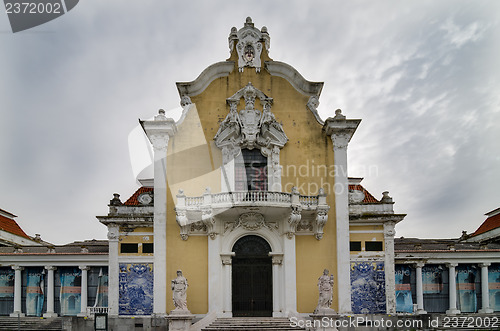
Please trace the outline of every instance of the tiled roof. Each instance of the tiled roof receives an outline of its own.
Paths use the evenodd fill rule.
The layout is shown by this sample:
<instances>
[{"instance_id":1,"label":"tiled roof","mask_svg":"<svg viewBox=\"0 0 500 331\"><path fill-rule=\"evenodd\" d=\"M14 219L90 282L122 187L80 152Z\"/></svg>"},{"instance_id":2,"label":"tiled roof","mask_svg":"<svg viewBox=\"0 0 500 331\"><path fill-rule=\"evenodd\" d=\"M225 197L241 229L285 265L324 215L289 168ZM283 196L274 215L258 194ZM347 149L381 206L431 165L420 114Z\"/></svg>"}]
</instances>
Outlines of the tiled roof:
<instances>
[{"instance_id":1,"label":"tiled roof","mask_svg":"<svg viewBox=\"0 0 500 331\"><path fill-rule=\"evenodd\" d=\"M365 189L365 188L358 184L354 185L349 185L349 190L354 190L361 191L364 193L365 197L363 201L363 203L377 203L381 202L379 201Z\"/></svg>"},{"instance_id":2,"label":"tiled roof","mask_svg":"<svg viewBox=\"0 0 500 331\"><path fill-rule=\"evenodd\" d=\"M153 192L154 190L154 188L150 187L140 187L124 204L124 205L131 206L136 206L140 205L139 201L138 200L139 195L146 192Z\"/></svg>"},{"instance_id":3,"label":"tiled roof","mask_svg":"<svg viewBox=\"0 0 500 331\"><path fill-rule=\"evenodd\" d=\"M500 227L500 213L495 215L487 218L481 225L471 236L475 236L489 231Z\"/></svg>"},{"instance_id":4,"label":"tiled roof","mask_svg":"<svg viewBox=\"0 0 500 331\"><path fill-rule=\"evenodd\" d=\"M0 208L0 213L3 213L9 215L11 217L17 217L17 216L11 213Z\"/></svg>"},{"instance_id":5,"label":"tiled roof","mask_svg":"<svg viewBox=\"0 0 500 331\"><path fill-rule=\"evenodd\" d=\"M426 251L424 252L439 251L475 251L500 250L500 244L490 243L486 246L482 247L480 243L474 242L465 242L458 239L431 239L409 238L402 238L395 238L394 246L396 252L409 252Z\"/></svg>"},{"instance_id":6,"label":"tiled roof","mask_svg":"<svg viewBox=\"0 0 500 331\"><path fill-rule=\"evenodd\" d=\"M30 239L30 238L20 227L15 220L0 215L0 230L4 230L5 231L25 238Z\"/></svg>"},{"instance_id":7,"label":"tiled roof","mask_svg":"<svg viewBox=\"0 0 500 331\"><path fill-rule=\"evenodd\" d=\"M67 254L108 254L108 240L86 240L84 241L79 241L64 245L35 246L22 246L22 253L16 252L16 248L11 246L7 247L0 247L0 255L24 254L35 255L60 254L62 255ZM51 248L55 251L51 253L48 252L49 248ZM82 251L82 247L85 247L87 251L85 252Z\"/></svg>"}]
</instances>

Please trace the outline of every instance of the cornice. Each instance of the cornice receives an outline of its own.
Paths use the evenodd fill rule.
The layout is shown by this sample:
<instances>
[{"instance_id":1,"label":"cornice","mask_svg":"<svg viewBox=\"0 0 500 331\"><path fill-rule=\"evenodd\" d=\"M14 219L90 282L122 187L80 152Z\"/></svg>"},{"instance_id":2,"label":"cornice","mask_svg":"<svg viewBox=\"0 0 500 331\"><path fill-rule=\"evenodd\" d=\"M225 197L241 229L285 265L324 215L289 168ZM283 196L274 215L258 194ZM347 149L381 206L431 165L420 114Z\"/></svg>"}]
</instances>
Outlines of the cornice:
<instances>
[{"instance_id":1,"label":"cornice","mask_svg":"<svg viewBox=\"0 0 500 331\"><path fill-rule=\"evenodd\" d=\"M280 77L286 79L296 90L305 95L310 96L315 96L319 97L321 93L324 83L322 82L312 82L307 80L294 68L292 66L282 62L276 61L265 61L265 68L271 75Z\"/></svg>"},{"instance_id":2,"label":"cornice","mask_svg":"<svg viewBox=\"0 0 500 331\"><path fill-rule=\"evenodd\" d=\"M188 96L190 97L195 96L203 92L208 86L211 82L218 78L228 76L234 69L235 65L235 61L226 61L213 64L208 67L194 80L190 82L178 82L176 83L179 94L181 98L184 96Z\"/></svg>"}]
</instances>

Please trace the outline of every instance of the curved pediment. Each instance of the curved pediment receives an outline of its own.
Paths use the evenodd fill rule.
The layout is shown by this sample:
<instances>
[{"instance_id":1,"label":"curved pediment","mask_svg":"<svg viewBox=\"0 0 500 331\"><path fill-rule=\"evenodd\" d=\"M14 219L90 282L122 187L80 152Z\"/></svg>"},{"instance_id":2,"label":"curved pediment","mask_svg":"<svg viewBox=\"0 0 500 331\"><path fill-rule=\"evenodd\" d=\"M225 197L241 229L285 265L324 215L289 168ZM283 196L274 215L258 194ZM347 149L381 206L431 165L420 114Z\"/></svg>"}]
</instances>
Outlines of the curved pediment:
<instances>
[{"instance_id":1,"label":"curved pediment","mask_svg":"<svg viewBox=\"0 0 500 331\"><path fill-rule=\"evenodd\" d=\"M310 96L315 96L319 97L323 87L324 83L322 82L312 82L307 80L294 68L292 66L282 62L276 61L266 61L265 66L268 72L273 76L277 76L286 79L296 90L305 95Z\"/></svg>"},{"instance_id":2,"label":"curved pediment","mask_svg":"<svg viewBox=\"0 0 500 331\"><path fill-rule=\"evenodd\" d=\"M194 81L188 82L178 82L176 83L179 94L181 97L187 96L191 97L202 93L208 86L211 82L218 78L228 76L233 70L235 65L234 61L226 61L213 64L206 68Z\"/></svg>"}]
</instances>

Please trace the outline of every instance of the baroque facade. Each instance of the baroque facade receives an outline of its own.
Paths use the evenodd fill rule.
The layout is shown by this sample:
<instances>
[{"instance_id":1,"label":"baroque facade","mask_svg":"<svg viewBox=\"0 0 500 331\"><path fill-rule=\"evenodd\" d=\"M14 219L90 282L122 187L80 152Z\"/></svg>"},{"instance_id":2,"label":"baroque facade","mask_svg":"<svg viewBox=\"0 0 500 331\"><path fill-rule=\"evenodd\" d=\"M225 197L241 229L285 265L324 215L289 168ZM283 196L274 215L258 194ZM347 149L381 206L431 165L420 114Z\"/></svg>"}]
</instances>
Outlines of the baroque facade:
<instances>
[{"instance_id":1,"label":"baroque facade","mask_svg":"<svg viewBox=\"0 0 500 331\"><path fill-rule=\"evenodd\" d=\"M154 149L154 180L145 179L135 201L111 203L109 215L98 218L109 228L110 252L110 284L121 282L121 272L132 263L139 263L153 275L153 313L161 315L173 310L167 283L180 268L190 280L190 310L196 314L214 313L218 316L287 316L314 311L317 299L315 280L325 267L335 273L335 288L332 308L341 313L351 313L353 303L363 300L360 286L351 291L351 279L361 279L364 271L374 266L379 294L373 301L380 311L387 305L389 311L395 311L394 290L394 225L405 217L393 212L391 199L386 192L381 200L366 196L359 179L347 177L347 146L361 120L346 118L340 110L324 121L318 115L317 108L323 83L307 81L290 65L269 58L270 39L267 28L257 29L248 18L242 29L232 28L229 37L230 59L208 66L195 81L177 84L184 113L178 121L168 118L162 109L153 120L140 122ZM349 247L350 238L364 242L369 238L372 253L367 256L352 256ZM109 291L111 314L120 314L121 285ZM152 241L153 256L141 254L141 248ZM131 253L123 249L131 243L138 246Z\"/></svg>"},{"instance_id":2,"label":"baroque facade","mask_svg":"<svg viewBox=\"0 0 500 331\"><path fill-rule=\"evenodd\" d=\"M480 312L489 313L499 310L500 294L498 275L500 263L497 224L492 220L477 233L454 240L434 240L395 238L395 227L406 215L393 212L393 198L385 191L378 200L361 185L362 178L347 177L347 147L361 120L347 118L340 109L324 121L317 112L323 83L308 81L290 65L270 59L270 37L266 26L258 30L248 17L242 29L231 28L229 39L230 59L210 65L194 81L177 83L182 114L176 122L161 109L153 120L141 121L141 125L152 146L154 177L139 179L141 187L123 203L117 193L110 202L108 215L96 217L108 228L108 240L57 246L43 244L5 245L1 250L0 275L4 281L0 309L3 314L44 316L71 315L88 316L101 309L111 316L167 316L174 308L170 283L180 269L189 281L188 308L198 319L240 316L306 317L314 311L318 301L317 278L327 268L334 276L332 307L339 314L404 314Z\"/></svg>"}]
</instances>

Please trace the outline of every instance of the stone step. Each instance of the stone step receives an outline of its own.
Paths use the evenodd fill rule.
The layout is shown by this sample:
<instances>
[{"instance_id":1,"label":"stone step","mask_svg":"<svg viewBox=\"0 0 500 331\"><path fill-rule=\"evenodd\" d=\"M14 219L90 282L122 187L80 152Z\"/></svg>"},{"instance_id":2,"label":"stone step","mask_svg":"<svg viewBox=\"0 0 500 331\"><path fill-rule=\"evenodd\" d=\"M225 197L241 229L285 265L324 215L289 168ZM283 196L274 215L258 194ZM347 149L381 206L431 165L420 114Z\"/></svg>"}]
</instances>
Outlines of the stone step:
<instances>
[{"instance_id":1,"label":"stone step","mask_svg":"<svg viewBox=\"0 0 500 331\"><path fill-rule=\"evenodd\" d=\"M247 317L238 317L234 318L219 318L203 329L203 331L220 331L224 330L229 331L229 330L236 331L242 330L257 331L259 330L264 331L280 331L305 330L304 328L292 327L290 321L286 318L258 317L253 318Z\"/></svg>"},{"instance_id":2,"label":"stone step","mask_svg":"<svg viewBox=\"0 0 500 331\"><path fill-rule=\"evenodd\" d=\"M44 330L50 331L57 330L62 330L62 318L60 317L52 318L48 319L37 317L23 317L19 318L15 317L1 316L0 319L0 330L21 330L25 331Z\"/></svg>"}]
</instances>

